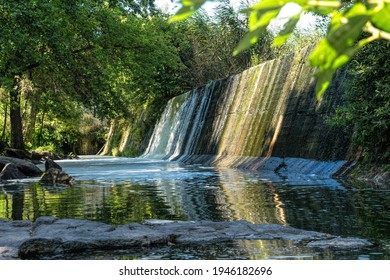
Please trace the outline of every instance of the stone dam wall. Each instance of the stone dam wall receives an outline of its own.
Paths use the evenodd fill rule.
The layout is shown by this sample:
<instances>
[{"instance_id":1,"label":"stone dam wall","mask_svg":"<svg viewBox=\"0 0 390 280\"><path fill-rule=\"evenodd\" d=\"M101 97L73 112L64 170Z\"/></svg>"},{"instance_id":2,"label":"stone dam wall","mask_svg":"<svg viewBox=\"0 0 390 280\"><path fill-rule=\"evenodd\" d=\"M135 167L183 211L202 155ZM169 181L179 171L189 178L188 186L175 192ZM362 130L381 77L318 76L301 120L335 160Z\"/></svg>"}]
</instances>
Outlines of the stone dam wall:
<instances>
[{"instance_id":1,"label":"stone dam wall","mask_svg":"<svg viewBox=\"0 0 390 280\"><path fill-rule=\"evenodd\" d=\"M317 99L314 91L315 81L313 75L315 70L308 64L308 57L311 49L307 47L296 53L266 62L236 75L220 80L210 82L206 85L171 99L155 129L148 146L143 156L149 158L175 160L192 163L260 170L268 170L280 172L292 172L330 176L338 170L351 155L351 134L329 127L326 123L326 119L342 101L342 84L345 78L345 73L341 72L336 75L329 89L321 99Z\"/></svg>"}]
</instances>

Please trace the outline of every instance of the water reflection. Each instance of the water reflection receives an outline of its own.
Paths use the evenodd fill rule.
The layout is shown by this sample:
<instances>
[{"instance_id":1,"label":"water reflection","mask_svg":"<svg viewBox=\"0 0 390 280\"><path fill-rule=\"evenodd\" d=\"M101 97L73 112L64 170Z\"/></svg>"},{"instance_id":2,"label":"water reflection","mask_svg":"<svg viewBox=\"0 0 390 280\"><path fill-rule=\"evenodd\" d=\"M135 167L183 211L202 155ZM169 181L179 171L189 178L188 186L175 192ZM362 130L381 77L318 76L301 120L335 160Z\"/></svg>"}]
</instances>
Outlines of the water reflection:
<instances>
[{"instance_id":1,"label":"water reflection","mask_svg":"<svg viewBox=\"0 0 390 280\"><path fill-rule=\"evenodd\" d=\"M364 258L385 259L390 257L390 191L355 182L338 182L328 179L296 178L282 179L272 174L260 174L228 169L216 169L197 166L186 166L176 163L128 159L106 158L88 158L78 161L65 161L60 163L66 171L75 177L78 183L71 187L49 187L40 185L37 181L17 182L3 186L0 195L0 218L11 220L29 219L34 220L40 216L52 215L61 218L71 218L95 220L113 224L123 224L152 218L159 219L188 220L237 220L244 219L254 223L275 223L344 236L356 236L365 238L378 243L380 247L367 252L352 252L348 255L297 247L284 241L241 241L228 246L220 245L191 248L164 248L141 254L128 253L123 256L138 258L199 258L264 259L268 258L303 259Z\"/></svg>"}]
</instances>

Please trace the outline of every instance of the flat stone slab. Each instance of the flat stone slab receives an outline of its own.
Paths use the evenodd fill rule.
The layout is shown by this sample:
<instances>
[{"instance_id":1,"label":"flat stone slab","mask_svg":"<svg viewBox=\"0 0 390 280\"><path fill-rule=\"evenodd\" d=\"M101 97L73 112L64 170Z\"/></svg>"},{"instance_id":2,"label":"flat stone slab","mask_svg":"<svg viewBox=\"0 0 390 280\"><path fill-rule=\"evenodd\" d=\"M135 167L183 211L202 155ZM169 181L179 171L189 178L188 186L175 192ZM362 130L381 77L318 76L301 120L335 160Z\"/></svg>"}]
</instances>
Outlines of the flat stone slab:
<instances>
[{"instance_id":1,"label":"flat stone slab","mask_svg":"<svg viewBox=\"0 0 390 280\"><path fill-rule=\"evenodd\" d=\"M181 221L147 220L142 223L133 223L115 227L104 223L85 220L65 219L58 219L54 217L40 217L33 223L26 221L10 221L0 220L0 259L10 259L14 258L29 259L38 259L50 256L58 256L80 252L99 250L123 250L157 246L166 246L174 244L194 244L215 243L236 240L287 240L294 241L297 245L319 248L333 248L345 250L367 247L374 245L366 240L358 238L342 238L319 232L302 230L292 227L273 224L253 224L246 221L221 222L203 221Z\"/></svg>"},{"instance_id":2,"label":"flat stone slab","mask_svg":"<svg viewBox=\"0 0 390 280\"><path fill-rule=\"evenodd\" d=\"M33 224L29 221L6 221L0 218L0 259L7 259L14 258L17 256L20 245L27 240L31 238L30 231Z\"/></svg>"}]
</instances>

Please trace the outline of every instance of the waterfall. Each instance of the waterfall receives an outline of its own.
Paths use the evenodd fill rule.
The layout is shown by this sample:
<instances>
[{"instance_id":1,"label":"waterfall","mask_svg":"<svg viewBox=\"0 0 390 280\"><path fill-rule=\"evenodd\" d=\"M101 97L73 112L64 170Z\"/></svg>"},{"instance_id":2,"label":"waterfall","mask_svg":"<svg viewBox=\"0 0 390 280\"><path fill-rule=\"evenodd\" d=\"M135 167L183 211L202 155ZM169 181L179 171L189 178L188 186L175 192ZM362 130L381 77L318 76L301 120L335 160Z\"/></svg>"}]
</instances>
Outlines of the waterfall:
<instances>
[{"instance_id":1,"label":"waterfall","mask_svg":"<svg viewBox=\"0 0 390 280\"><path fill-rule=\"evenodd\" d=\"M200 163L254 169L268 168L278 170L288 162L291 170L295 165L306 172L313 170L320 173L325 169L327 174L333 172L343 164L349 153L350 136L327 126L324 120L341 101L341 82L343 75L336 76L332 84L322 100L317 100L314 91L314 71L307 62L310 48L304 48L299 52L260 64L241 73L221 80L214 81L170 100L154 130L148 146L143 156L149 158L169 160L177 160L190 163ZM331 167L324 167L322 161L332 161ZM291 158L300 159L294 163Z\"/></svg>"},{"instance_id":2,"label":"waterfall","mask_svg":"<svg viewBox=\"0 0 390 280\"><path fill-rule=\"evenodd\" d=\"M191 155L194 150L205 120L205 115L208 109L209 104L214 82L212 82L207 85L171 99L168 103L164 111L160 120L157 124L155 128L148 147L142 157L157 159L177 160L186 155Z\"/></svg>"}]
</instances>

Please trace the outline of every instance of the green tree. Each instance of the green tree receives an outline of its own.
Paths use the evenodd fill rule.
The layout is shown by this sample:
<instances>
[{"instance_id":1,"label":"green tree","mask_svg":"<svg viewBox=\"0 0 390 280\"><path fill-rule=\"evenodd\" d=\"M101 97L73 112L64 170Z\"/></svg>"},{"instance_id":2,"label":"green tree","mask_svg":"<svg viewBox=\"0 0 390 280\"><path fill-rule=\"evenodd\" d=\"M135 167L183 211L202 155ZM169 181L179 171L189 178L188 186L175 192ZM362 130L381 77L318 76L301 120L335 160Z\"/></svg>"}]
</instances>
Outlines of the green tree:
<instances>
[{"instance_id":1,"label":"green tree","mask_svg":"<svg viewBox=\"0 0 390 280\"><path fill-rule=\"evenodd\" d=\"M390 41L381 40L365 46L359 51L347 66L349 77L346 87L345 104L337 109L335 114L330 122L334 126L342 128L349 127L355 131L353 139L355 144L361 147L362 153L362 159L369 162L388 162L390 159L390 63L389 59L390 55Z\"/></svg>"},{"instance_id":2,"label":"green tree","mask_svg":"<svg viewBox=\"0 0 390 280\"><path fill-rule=\"evenodd\" d=\"M271 42L269 34L265 34L259 41L248 49L235 56L231 55L237 45L247 31L247 17L237 12L228 0L224 0L216 7L214 15L210 16L207 12L202 9L198 10L192 17L182 21L172 23L172 28L176 30L176 41L180 50L180 57L186 68L185 80L187 80L186 86L190 89L205 84L209 81L222 78L239 73L252 66L272 57L270 49Z\"/></svg>"},{"instance_id":3,"label":"green tree","mask_svg":"<svg viewBox=\"0 0 390 280\"><path fill-rule=\"evenodd\" d=\"M0 1L0 87L8 94L10 101L11 147L24 150L22 107L24 81L28 80L33 84L34 99L30 98L30 105L38 104L37 110L48 110L47 105L55 106L52 101L70 100L70 104L75 101L82 105L101 118L122 118L142 109L142 105L150 103L161 94L162 83L167 80L163 77L165 68L172 72L182 67L173 44L166 44L169 40L158 26L158 20L145 15L155 12L153 1L128 1L56 0L28 0L24 1ZM51 102L44 102L45 97ZM64 96L59 100L57 96Z\"/></svg>"}]
</instances>

